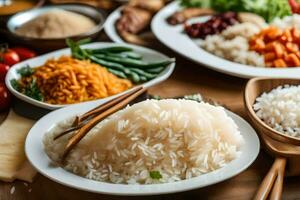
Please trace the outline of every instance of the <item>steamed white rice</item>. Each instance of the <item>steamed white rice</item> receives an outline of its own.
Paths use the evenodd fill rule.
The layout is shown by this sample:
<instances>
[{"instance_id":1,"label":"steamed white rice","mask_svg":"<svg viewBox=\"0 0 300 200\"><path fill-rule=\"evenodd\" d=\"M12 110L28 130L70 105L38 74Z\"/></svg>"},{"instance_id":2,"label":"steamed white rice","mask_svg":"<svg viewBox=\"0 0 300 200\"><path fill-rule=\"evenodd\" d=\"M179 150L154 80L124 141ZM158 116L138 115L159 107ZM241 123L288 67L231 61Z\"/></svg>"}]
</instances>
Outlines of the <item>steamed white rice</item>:
<instances>
[{"instance_id":1,"label":"steamed white rice","mask_svg":"<svg viewBox=\"0 0 300 200\"><path fill-rule=\"evenodd\" d=\"M300 137L300 86L292 86L286 85L284 86L280 86L274 89L268 93L264 93L256 99L256 102L253 107L256 112L256 115L264 121L267 125L276 130L282 133L292 136L296 137Z\"/></svg>"},{"instance_id":2,"label":"steamed white rice","mask_svg":"<svg viewBox=\"0 0 300 200\"><path fill-rule=\"evenodd\" d=\"M249 51L249 39L253 36L261 31L261 28L254 24L249 22L239 23L229 27L219 34L207 36L200 44L201 47L207 51L219 57L221 57L234 62L246 65L261 67L265 67L264 57L254 51Z\"/></svg>"},{"instance_id":3,"label":"steamed white rice","mask_svg":"<svg viewBox=\"0 0 300 200\"><path fill-rule=\"evenodd\" d=\"M87 178L106 182L130 184L141 184L164 183L187 179L216 170L224 166L234 159L238 157L240 153L240 148L243 144L244 140L233 120L228 116L222 107L218 107L205 103L200 103L189 100L148 100L119 111L100 123L88 133L69 155L66 161L64 168L74 173ZM44 143L45 149L49 157L55 162L59 161L64 146L69 136L65 136L53 142L53 137L68 127L72 124L73 119L69 119L61 122L48 132L44 138ZM150 173L155 171L159 173L163 178L156 179L150 176Z\"/></svg>"},{"instance_id":4,"label":"steamed white rice","mask_svg":"<svg viewBox=\"0 0 300 200\"><path fill-rule=\"evenodd\" d=\"M300 15L296 14L294 14L290 16L286 16L283 18L278 18L274 19L274 21L270 24L273 26L275 26L283 30L291 28L293 28L293 27L299 30L300 30Z\"/></svg>"}]
</instances>

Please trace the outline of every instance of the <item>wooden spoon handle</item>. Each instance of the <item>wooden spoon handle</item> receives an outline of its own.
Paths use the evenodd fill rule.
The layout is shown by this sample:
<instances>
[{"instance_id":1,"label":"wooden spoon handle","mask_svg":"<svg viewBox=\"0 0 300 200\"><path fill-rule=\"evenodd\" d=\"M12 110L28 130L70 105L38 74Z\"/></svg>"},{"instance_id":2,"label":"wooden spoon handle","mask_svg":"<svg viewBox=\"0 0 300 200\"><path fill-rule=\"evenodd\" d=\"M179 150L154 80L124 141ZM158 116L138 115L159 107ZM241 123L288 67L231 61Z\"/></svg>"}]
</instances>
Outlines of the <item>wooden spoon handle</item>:
<instances>
[{"instance_id":1,"label":"wooden spoon handle","mask_svg":"<svg viewBox=\"0 0 300 200\"><path fill-rule=\"evenodd\" d=\"M271 168L265 177L259 188L255 197L254 196L254 200L263 200L267 199L268 196L273 186L275 180L278 173L277 170L277 165L278 159L277 157L273 164Z\"/></svg>"},{"instance_id":2,"label":"wooden spoon handle","mask_svg":"<svg viewBox=\"0 0 300 200\"><path fill-rule=\"evenodd\" d=\"M120 96L119 97L105 103L101 105L96 107L80 116L78 116L73 124L74 125L76 126L77 125L87 118L92 115L95 115L104 111L118 103L125 99L139 90L140 90L144 87L141 86L138 86L131 91Z\"/></svg>"},{"instance_id":3,"label":"wooden spoon handle","mask_svg":"<svg viewBox=\"0 0 300 200\"><path fill-rule=\"evenodd\" d=\"M287 162L286 158L277 158L276 161L277 166L277 171L278 173L277 178L275 182L271 193L270 200L281 200L282 193L283 187L283 183L285 171L286 162Z\"/></svg>"}]
</instances>

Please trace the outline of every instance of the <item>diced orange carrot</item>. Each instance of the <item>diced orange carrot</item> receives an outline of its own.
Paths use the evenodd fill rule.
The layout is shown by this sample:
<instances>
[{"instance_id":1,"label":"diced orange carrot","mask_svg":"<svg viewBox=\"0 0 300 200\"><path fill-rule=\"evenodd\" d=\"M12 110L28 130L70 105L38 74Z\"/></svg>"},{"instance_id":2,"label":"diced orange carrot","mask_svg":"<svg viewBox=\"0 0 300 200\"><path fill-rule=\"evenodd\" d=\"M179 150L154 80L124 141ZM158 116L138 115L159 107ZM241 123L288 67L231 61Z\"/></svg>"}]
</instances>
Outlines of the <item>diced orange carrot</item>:
<instances>
[{"instance_id":1,"label":"diced orange carrot","mask_svg":"<svg viewBox=\"0 0 300 200\"><path fill-rule=\"evenodd\" d=\"M297 58L296 54L290 54L288 55L286 60L292 64L292 66L300 66L300 61L298 57Z\"/></svg>"},{"instance_id":2,"label":"diced orange carrot","mask_svg":"<svg viewBox=\"0 0 300 200\"><path fill-rule=\"evenodd\" d=\"M274 44L275 43L271 42L267 44L266 43L265 51L267 52L274 51Z\"/></svg>"},{"instance_id":3,"label":"diced orange carrot","mask_svg":"<svg viewBox=\"0 0 300 200\"><path fill-rule=\"evenodd\" d=\"M264 53L264 58L265 62L267 62L272 61L276 59L276 54L274 52L270 52L265 54Z\"/></svg>"},{"instance_id":4,"label":"diced orange carrot","mask_svg":"<svg viewBox=\"0 0 300 200\"><path fill-rule=\"evenodd\" d=\"M288 42L292 42L293 40L292 35L290 29L286 29L283 34L284 35L286 36Z\"/></svg>"},{"instance_id":5,"label":"diced orange carrot","mask_svg":"<svg viewBox=\"0 0 300 200\"><path fill-rule=\"evenodd\" d=\"M289 43L285 43L287 44L285 45L287 50L292 53L295 53L299 51L299 49L298 45L294 43L288 42Z\"/></svg>"},{"instance_id":6,"label":"diced orange carrot","mask_svg":"<svg viewBox=\"0 0 300 200\"><path fill-rule=\"evenodd\" d=\"M272 29L267 33L266 37L267 36L269 40L274 40L281 36L282 35L282 31L280 29L274 28L276 29Z\"/></svg>"},{"instance_id":7,"label":"diced orange carrot","mask_svg":"<svg viewBox=\"0 0 300 200\"><path fill-rule=\"evenodd\" d=\"M265 62L266 67L271 67L269 68L273 67L273 62Z\"/></svg>"},{"instance_id":8,"label":"diced orange carrot","mask_svg":"<svg viewBox=\"0 0 300 200\"><path fill-rule=\"evenodd\" d=\"M284 44L284 43L288 42L288 40L287 36L283 35L279 38L279 40L280 42Z\"/></svg>"},{"instance_id":9,"label":"diced orange carrot","mask_svg":"<svg viewBox=\"0 0 300 200\"><path fill-rule=\"evenodd\" d=\"M274 42L274 50L277 58L282 58L284 54L284 50L286 50L284 48L280 43Z\"/></svg>"},{"instance_id":10,"label":"diced orange carrot","mask_svg":"<svg viewBox=\"0 0 300 200\"><path fill-rule=\"evenodd\" d=\"M286 62L282 59L276 59L274 62L274 66L277 68L283 68L287 67L287 66Z\"/></svg>"}]
</instances>

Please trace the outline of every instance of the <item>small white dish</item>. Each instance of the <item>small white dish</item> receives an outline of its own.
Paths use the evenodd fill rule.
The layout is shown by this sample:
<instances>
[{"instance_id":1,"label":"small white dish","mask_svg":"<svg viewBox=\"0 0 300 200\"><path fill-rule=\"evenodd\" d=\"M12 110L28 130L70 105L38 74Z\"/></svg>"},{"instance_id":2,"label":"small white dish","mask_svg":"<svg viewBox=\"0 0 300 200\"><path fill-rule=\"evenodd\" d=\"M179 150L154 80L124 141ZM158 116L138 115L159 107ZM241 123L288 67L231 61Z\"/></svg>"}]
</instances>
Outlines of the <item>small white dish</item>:
<instances>
[{"instance_id":1,"label":"small white dish","mask_svg":"<svg viewBox=\"0 0 300 200\"><path fill-rule=\"evenodd\" d=\"M226 111L239 127L239 129L245 140L245 144L241 147L241 155L224 167L215 171L190 179L172 183L145 185L136 185L114 184L87 179L67 171L60 167L54 166L44 150L43 143L43 138L46 132L52 128L57 123L65 119L81 113L83 113L99 105L99 102L88 102L81 105L73 105L51 112L39 120L31 129L26 139L25 146L26 155L31 164L43 175L54 181L70 187L91 192L115 195L153 195L180 192L200 188L218 183L234 176L240 173L249 167L256 158L259 152L260 146L259 140L253 128L243 119L237 115L229 111Z\"/></svg>"},{"instance_id":2,"label":"small white dish","mask_svg":"<svg viewBox=\"0 0 300 200\"><path fill-rule=\"evenodd\" d=\"M224 73L230 75L243 78L249 78L262 76L267 77L276 77L295 78L299 78L300 74L300 67L280 69L270 68L264 68L245 65L229 61L214 55L206 51L199 46L197 40L191 39L188 35L184 33L184 28L182 24L174 26L167 23L166 19L170 16L175 12L181 9L178 1L174 1L176 2L171 3L158 12L154 17L152 21L151 28L156 37L165 45L174 51L191 60L199 64L205 65L207 67L216 71Z\"/></svg>"},{"instance_id":3,"label":"small white dish","mask_svg":"<svg viewBox=\"0 0 300 200\"><path fill-rule=\"evenodd\" d=\"M118 20L121 16L121 11L124 7L125 6L120 6L120 7L112 12L108 17L104 25L104 29L106 33L107 36L113 41L117 43L129 43L125 41L124 41L120 35L119 34L116 28L116 24ZM151 31L152 30L146 30L141 33L137 35L142 39L146 41L150 44L152 44L152 42L158 42L155 37Z\"/></svg>"},{"instance_id":4,"label":"small white dish","mask_svg":"<svg viewBox=\"0 0 300 200\"><path fill-rule=\"evenodd\" d=\"M116 9L108 16L104 25L104 29L106 33L107 36L113 41L119 43L126 43L121 37L118 33L115 26L117 21L121 16L121 11L123 8L123 6L122 6L117 9Z\"/></svg>"},{"instance_id":5,"label":"small white dish","mask_svg":"<svg viewBox=\"0 0 300 200\"><path fill-rule=\"evenodd\" d=\"M22 100L33 105L50 110L53 110L64 107L70 105L56 105L38 101L27 96L17 91L12 87L11 82L12 79L19 79L20 75L17 72L17 70L27 65L33 68L38 67L44 64L48 59L53 58L57 58L63 55L70 55L70 48L64 48L66 49L59 50L27 60L23 62L17 64L10 68L6 76L5 82L7 87L13 95ZM169 58L168 57L156 51L143 47L135 46L137 45L122 44L103 42L98 42L85 45L83 47L95 49L96 48L102 48L114 46L121 46L119 45L131 47L135 51L141 54L146 61L156 61L161 60ZM155 85L167 79L172 73L175 67L175 63L172 63L162 72L155 78L149 81L142 84L143 86L147 88L151 86ZM103 103L111 99L128 92L129 90L125 91L116 95L101 99L95 100L94 101L99 103Z\"/></svg>"}]
</instances>

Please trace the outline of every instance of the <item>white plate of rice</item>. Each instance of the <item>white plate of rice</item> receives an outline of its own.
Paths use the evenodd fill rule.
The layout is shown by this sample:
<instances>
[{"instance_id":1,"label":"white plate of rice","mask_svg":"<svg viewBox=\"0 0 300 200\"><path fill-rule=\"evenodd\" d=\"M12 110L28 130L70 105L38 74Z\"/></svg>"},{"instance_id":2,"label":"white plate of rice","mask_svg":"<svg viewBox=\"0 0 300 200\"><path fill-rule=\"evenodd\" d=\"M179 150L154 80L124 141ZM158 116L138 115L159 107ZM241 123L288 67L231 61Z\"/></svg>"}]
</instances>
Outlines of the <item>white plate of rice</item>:
<instances>
[{"instance_id":1,"label":"white plate of rice","mask_svg":"<svg viewBox=\"0 0 300 200\"><path fill-rule=\"evenodd\" d=\"M300 67L280 69L276 68L271 68L257 67L241 64L224 59L213 54L201 48L198 40L194 40L189 37L184 31L184 26L181 24L175 26L169 25L166 19L170 16L175 12L181 9L178 1L174 1L176 2L171 3L158 12L154 17L151 24L151 28L156 37L165 45L174 51L191 60L197 63L205 66L216 71L224 73L230 75L243 78L264 77L279 77L294 78L298 78L300 74ZM254 61L256 61L252 54L251 59ZM257 61L262 58L257 57ZM232 50L232 47L227 50ZM250 57L246 58L250 60Z\"/></svg>"},{"instance_id":2,"label":"white plate of rice","mask_svg":"<svg viewBox=\"0 0 300 200\"><path fill-rule=\"evenodd\" d=\"M221 107L217 107L204 103L199 103L189 100L148 100L133 105L112 115L107 119L99 123L96 128L91 130L68 156L64 168L54 164L58 160L68 136L52 141L53 137L67 127L74 116L85 112L98 105L96 102L90 102L79 105L74 105L54 111L40 119L31 129L26 139L25 148L27 157L33 166L42 174L52 180L67 186L91 192L118 195L150 195L172 193L200 188L226 180L240 173L249 167L258 155L260 147L259 140L254 130L245 120L233 113ZM162 177L157 178L157 173Z\"/></svg>"}]
</instances>

